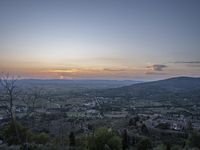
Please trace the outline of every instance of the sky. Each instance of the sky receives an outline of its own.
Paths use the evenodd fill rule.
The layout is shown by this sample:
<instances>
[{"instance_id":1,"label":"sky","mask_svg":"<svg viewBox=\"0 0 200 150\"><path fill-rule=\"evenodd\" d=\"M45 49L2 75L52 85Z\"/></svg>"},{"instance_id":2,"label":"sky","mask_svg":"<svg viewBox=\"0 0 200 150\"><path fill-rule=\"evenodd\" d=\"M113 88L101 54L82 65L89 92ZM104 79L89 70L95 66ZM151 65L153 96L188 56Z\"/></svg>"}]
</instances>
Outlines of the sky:
<instances>
[{"instance_id":1,"label":"sky","mask_svg":"<svg viewBox=\"0 0 200 150\"><path fill-rule=\"evenodd\" d=\"M58 79L105 79L134 80L153 80L167 78L177 76L189 76L200 77L200 0L16 0L0 0L0 72L7 72L25 78Z\"/></svg>"}]
</instances>

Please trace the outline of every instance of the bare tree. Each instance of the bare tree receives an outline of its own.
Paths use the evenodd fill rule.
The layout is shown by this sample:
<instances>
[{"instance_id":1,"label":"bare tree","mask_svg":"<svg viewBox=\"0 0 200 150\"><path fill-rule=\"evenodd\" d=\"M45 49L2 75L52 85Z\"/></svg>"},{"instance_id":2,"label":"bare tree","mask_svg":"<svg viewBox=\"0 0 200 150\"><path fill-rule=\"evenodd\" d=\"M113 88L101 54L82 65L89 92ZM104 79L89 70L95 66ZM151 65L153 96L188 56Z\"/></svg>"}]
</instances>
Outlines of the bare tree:
<instances>
[{"instance_id":1,"label":"bare tree","mask_svg":"<svg viewBox=\"0 0 200 150\"><path fill-rule=\"evenodd\" d=\"M27 116L30 116L32 113L32 116L35 112L36 105L37 106L40 102L40 101L44 94L43 89L38 87L34 87L34 88L28 90L28 92L24 93L24 97L22 99L24 103L28 109L27 112Z\"/></svg>"},{"instance_id":2,"label":"bare tree","mask_svg":"<svg viewBox=\"0 0 200 150\"><path fill-rule=\"evenodd\" d=\"M10 76L8 72L7 74L2 74L2 76L0 78L1 92L0 101L0 105L4 107L7 114L11 120L11 122L13 125L15 129L16 135L20 143L20 136L17 128L15 114L14 106L14 102L17 98L18 92L16 84L17 80L18 79L14 76Z\"/></svg>"},{"instance_id":3,"label":"bare tree","mask_svg":"<svg viewBox=\"0 0 200 150\"><path fill-rule=\"evenodd\" d=\"M39 87L34 87L32 88L31 88L27 90L23 94L21 99L26 106L27 110L26 113L26 117L29 118L29 121L27 122L30 128L34 128L35 126L35 112L36 114L35 110L36 108L40 102L42 97L43 97L44 93L43 89ZM30 118L31 116L31 120Z\"/></svg>"}]
</instances>

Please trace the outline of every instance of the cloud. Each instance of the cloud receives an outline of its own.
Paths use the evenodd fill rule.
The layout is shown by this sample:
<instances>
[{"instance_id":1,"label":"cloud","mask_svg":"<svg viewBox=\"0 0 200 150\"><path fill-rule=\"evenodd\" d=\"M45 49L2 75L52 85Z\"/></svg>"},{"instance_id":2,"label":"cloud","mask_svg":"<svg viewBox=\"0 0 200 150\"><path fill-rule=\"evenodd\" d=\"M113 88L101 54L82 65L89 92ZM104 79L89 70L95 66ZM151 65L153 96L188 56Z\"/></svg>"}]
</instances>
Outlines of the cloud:
<instances>
[{"instance_id":1,"label":"cloud","mask_svg":"<svg viewBox=\"0 0 200 150\"><path fill-rule=\"evenodd\" d=\"M188 67L195 67L199 68L200 66L200 61L175 61L177 62L173 62L171 63L177 64L184 65Z\"/></svg>"},{"instance_id":2,"label":"cloud","mask_svg":"<svg viewBox=\"0 0 200 150\"><path fill-rule=\"evenodd\" d=\"M146 72L147 75L167 75L167 73L159 72L153 72L149 71L151 72Z\"/></svg>"},{"instance_id":3,"label":"cloud","mask_svg":"<svg viewBox=\"0 0 200 150\"><path fill-rule=\"evenodd\" d=\"M124 69L117 69L107 68L102 69L105 71L116 72L127 71Z\"/></svg>"},{"instance_id":4,"label":"cloud","mask_svg":"<svg viewBox=\"0 0 200 150\"><path fill-rule=\"evenodd\" d=\"M71 69L54 69L48 70L48 72L61 73L74 73L80 71L80 69L73 68Z\"/></svg>"},{"instance_id":5,"label":"cloud","mask_svg":"<svg viewBox=\"0 0 200 150\"><path fill-rule=\"evenodd\" d=\"M175 62L172 63L179 64L200 64L200 61L177 61Z\"/></svg>"},{"instance_id":6,"label":"cloud","mask_svg":"<svg viewBox=\"0 0 200 150\"><path fill-rule=\"evenodd\" d=\"M146 69L147 69L145 73L145 74L150 75L167 75L165 74L167 73L163 72L165 68L169 67L167 65L159 64L150 64L148 65L147 65Z\"/></svg>"},{"instance_id":7,"label":"cloud","mask_svg":"<svg viewBox=\"0 0 200 150\"><path fill-rule=\"evenodd\" d=\"M151 71L162 71L166 68L168 67L168 66L161 64L154 64L152 65L148 65L146 68Z\"/></svg>"}]
</instances>

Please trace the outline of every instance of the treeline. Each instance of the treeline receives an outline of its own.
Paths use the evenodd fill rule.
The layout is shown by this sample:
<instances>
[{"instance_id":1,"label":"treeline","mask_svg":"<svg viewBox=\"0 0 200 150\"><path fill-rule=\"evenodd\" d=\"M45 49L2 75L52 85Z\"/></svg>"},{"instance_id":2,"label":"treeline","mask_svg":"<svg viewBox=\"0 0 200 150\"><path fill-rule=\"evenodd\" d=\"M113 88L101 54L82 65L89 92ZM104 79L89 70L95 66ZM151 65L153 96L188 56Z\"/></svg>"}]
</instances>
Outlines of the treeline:
<instances>
[{"instance_id":1,"label":"treeline","mask_svg":"<svg viewBox=\"0 0 200 150\"><path fill-rule=\"evenodd\" d=\"M5 142L0 147L1 150L59 150L105 150L154 150L192 150L192 148L200 149L200 134L191 131L188 137L183 145L173 145L166 142L156 145L151 141L151 138L144 136L137 137L137 139L131 139L128 134L126 129L121 134L115 131L110 128L99 128L90 133L85 134L80 136L76 135L74 132L70 132L69 136L64 138L65 139L63 143L56 137L49 135L49 133L42 132L38 133L34 133L27 128L22 125L18 122L16 122L16 126L19 133L19 137L17 136L14 128L12 122L5 124L0 133L0 138Z\"/></svg>"}]
</instances>

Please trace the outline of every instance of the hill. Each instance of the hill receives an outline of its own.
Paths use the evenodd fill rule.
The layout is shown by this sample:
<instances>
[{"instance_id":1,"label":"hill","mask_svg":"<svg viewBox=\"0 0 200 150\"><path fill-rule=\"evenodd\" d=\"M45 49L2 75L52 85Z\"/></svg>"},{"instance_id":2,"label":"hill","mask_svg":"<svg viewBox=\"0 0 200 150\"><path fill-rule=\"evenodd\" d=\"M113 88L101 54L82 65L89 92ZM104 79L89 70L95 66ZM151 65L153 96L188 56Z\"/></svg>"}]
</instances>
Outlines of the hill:
<instances>
[{"instance_id":1,"label":"hill","mask_svg":"<svg viewBox=\"0 0 200 150\"><path fill-rule=\"evenodd\" d=\"M44 80L40 79L21 79L23 80L18 80L17 84L21 87L36 87L51 88L58 88L62 90L65 89L73 90L82 89L102 89L115 88L129 85L137 83L140 83L140 81L126 80L66 80L48 79Z\"/></svg>"},{"instance_id":2,"label":"hill","mask_svg":"<svg viewBox=\"0 0 200 150\"><path fill-rule=\"evenodd\" d=\"M128 86L126 86L118 88L113 88L111 89L98 91L97 95L99 95L109 97L121 97L139 99L161 100L178 99L186 98L191 99L200 99L200 78L184 77L175 77L177 78L173 78L162 80L150 82L140 83Z\"/></svg>"}]
</instances>

